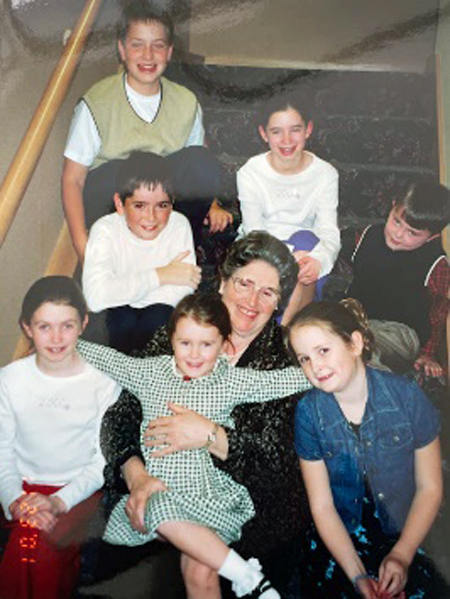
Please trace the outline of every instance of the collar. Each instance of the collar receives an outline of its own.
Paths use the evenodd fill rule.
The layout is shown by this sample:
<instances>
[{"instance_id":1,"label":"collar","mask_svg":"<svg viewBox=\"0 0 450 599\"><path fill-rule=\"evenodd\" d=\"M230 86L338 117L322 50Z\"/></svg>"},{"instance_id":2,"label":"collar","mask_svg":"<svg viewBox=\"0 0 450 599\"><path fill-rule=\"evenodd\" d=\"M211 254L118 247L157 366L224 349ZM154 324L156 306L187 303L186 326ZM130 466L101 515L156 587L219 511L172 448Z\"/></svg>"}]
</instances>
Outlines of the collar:
<instances>
[{"instance_id":1,"label":"collar","mask_svg":"<svg viewBox=\"0 0 450 599\"><path fill-rule=\"evenodd\" d=\"M366 367L366 372L368 387L368 398L365 411L361 425L363 427L374 418L375 413L386 412L394 412L398 409L396 403L392 400L390 391L387 384L390 373L379 371L371 367ZM335 426L339 424L348 423L338 403L333 394L324 392L316 391L319 395L313 399L317 407L317 412L321 428L327 429Z\"/></svg>"}]
</instances>

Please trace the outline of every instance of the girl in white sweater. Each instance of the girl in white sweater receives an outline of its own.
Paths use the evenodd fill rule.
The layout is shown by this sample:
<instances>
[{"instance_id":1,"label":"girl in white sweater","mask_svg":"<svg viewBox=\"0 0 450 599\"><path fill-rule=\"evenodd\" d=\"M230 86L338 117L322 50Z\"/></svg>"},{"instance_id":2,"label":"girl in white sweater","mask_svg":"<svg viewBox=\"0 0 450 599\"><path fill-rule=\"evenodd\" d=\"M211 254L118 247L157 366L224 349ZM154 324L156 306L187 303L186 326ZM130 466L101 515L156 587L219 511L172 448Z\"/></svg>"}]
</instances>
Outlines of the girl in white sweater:
<instances>
[{"instance_id":1,"label":"girl in white sweater","mask_svg":"<svg viewBox=\"0 0 450 599\"><path fill-rule=\"evenodd\" d=\"M120 387L109 378L87 363L76 351L76 343L87 322L87 309L80 287L69 277L54 276L41 278L31 286L23 301L20 324L33 345L34 353L3 368L0 373L0 499L4 515L2 524L10 531L0 567L0 598L5 599L53 599L70 596L78 575L80 542L83 535L82 528L97 505L103 480L104 460L99 447L99 432L101 419L105 411L118 397Z\"/></svg>"},{"instance_id":2,"label":"girl in white sweater","mask_svg":"<svg viewBox=\"0 0 450 599\"><path fill-rule=\"evenodd\" d=\"M332 165L304 149L313 130L313 123L305 107L296 95L276 96L264 107L259 116L259 133L269 147L269 151L250 158L237 173L237 185L242 214L242 233L246 234L253 230L264 230L288 244L300 267L298 284L284 313L282 323L286 324L296 311L311 301L320 288L323 277L331 271L340 247L340 237L337 221L338 191L338 173Z\"/></svg>"}]
</instances>

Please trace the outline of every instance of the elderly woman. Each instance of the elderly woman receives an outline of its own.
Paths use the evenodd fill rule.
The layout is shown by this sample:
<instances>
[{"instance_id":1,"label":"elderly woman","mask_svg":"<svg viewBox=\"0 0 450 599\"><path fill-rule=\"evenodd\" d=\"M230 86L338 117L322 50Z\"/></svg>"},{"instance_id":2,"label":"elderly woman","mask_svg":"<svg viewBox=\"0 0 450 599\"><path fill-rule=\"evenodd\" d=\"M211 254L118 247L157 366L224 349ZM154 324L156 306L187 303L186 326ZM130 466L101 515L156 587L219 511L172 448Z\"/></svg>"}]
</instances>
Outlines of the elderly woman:
<instances>
[{"instance_id":1,"label":"elderly woman","mask_svg":"<svg viewBox=\"0 0 450 599\"><path fill-rule=\"evenodd\" d=\"M247 487L255 505L256 516L246 524L237 549L244 557L257 556L275 588L286 594L292 581L299 558L303 533L310 521L307 502L294 449L293 430L294 414L297 395L263 404L248 404L236 407L233 412L235 428L221 427L192 411L172 404L173 416L160 418L148 424L146 445L161 445L161 438L168 445L155 456L193 448L206 447L216 459L217 465ZM233 333L225 351L230 362L236 367L268 370L285 367L291 363L283 341L282 330L271 317L285 306L297 281L298 266L286 246L266 232L255 231L232 244L220 271L221 281L219 290L230 314ZM110 487L120 476L120 469L130 493L126 511L134 527L142 531L145 506L150 493L149 478L140 456L139 427L142 418L140 404L125 392L121 399L108 412L104 420L104 448L109 464L106 475ZM189 599L218 599L222 596L217 574L189 557L182 560L182 570ZM172 352L168 336L164 327L153 337L145 352L146 356Z\"/></svg>"}]
</instances>

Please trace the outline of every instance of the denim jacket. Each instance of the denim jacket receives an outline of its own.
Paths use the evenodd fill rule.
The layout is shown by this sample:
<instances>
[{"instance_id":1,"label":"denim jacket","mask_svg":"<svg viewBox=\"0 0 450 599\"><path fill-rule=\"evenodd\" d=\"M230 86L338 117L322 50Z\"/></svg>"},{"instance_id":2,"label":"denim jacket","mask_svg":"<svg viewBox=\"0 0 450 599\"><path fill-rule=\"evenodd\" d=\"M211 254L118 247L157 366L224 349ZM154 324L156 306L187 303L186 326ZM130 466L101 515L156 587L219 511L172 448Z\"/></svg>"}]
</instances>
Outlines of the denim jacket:
<instances>
[{"instance_id":1,"label":"denim jacket","mask_svg":"<svg viewBox=\"0 0 450 599\"><path fill-rule=\"evenodd\" d=\"M350 426L333 395L316 389L308 393L297 405L295 421L295 441L297 453L304 460L324 460L327 468L336 509L349 532L353 532L361 522L366 479L373 497L384 533L389 535L401 532L415 493L414 460L414 451L427 445L436 438L439 428L437 412L417 384L403 377L367 367L368 400L358 435Z\"/></svg>"}]
</instances>

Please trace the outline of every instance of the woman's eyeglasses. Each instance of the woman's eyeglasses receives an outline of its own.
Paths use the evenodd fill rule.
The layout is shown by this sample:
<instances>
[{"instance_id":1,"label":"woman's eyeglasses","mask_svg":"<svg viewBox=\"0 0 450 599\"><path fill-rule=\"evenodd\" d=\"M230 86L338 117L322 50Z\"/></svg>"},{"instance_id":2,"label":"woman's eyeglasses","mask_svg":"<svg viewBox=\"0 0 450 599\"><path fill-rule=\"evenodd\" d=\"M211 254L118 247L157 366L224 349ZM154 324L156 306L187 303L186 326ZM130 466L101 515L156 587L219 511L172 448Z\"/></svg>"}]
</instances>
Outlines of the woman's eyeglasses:
<instances>
[{"instance_id":1,"label":"woman's eyeglasses","mask_svg":"<svg viewBox=\"0 0 450 599\"><path fill-rule=\"evenodd\" d=\"M267 305L277 304L280 299L280 291L269 287L257 287L253 280L237 277L230 277L235 290L240 295L246 297L256 293L260 302Z\"/></svg>"}]
</instances>

